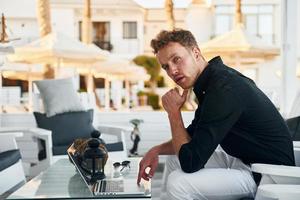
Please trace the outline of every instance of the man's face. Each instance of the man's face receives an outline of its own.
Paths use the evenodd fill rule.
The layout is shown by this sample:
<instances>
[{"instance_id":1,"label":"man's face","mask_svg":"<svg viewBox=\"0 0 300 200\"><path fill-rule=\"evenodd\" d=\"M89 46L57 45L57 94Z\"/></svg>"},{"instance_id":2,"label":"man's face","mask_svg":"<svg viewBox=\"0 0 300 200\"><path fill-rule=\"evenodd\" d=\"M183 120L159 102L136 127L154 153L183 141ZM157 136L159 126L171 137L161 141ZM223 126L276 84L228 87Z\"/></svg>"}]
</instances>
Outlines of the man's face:
<instances>
[{"instance_id":1,"label":"man's face","mask_svg":"<svg viewBox=\"0 0 300 200\"><path fill-rule=\"evenodd\" d=\"M189 89L193 86L201 70L200 69L198 62L198 57L200 53L199 49L196 48L192 50L186 48L180 44L175 42L171 42L166 46L159 50L156 56L162 67L167 73L170 78L178 85L184 89Z\"/></svg>"}]
</instances>

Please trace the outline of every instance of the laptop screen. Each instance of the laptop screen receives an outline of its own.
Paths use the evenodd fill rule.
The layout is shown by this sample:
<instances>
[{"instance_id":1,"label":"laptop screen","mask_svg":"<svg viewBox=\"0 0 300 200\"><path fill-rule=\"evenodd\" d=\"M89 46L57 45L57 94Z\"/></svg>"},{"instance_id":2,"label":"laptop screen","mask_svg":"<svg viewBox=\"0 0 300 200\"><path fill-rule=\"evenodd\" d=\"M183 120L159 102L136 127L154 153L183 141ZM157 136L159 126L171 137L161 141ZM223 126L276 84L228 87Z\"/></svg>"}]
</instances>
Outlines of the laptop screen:
<instances>
[{"instance_id":1,"label":"laptop screen","mask_svg":"<svg viewBox=\"0 0 300 200\"><path fill-rule=\"evenodd\" d=\"M71 151L68 151L68 155L70 159L73 163L78 172L93 195L99 197L103 196L111 198L129 197L133 197L151 198L151 194L150 187L139 187L136 183L137 171L138 165L137 161L131 160L131 165L129 170L125 173L119 176L115 174L119 172L114 171L114 168L110 160L107 161L105 168L105 172L106 178L102 180L98 180L96 183L91 183L90 179L90 175L81 168L77 160Z\"/></svg>"}]
</instances>

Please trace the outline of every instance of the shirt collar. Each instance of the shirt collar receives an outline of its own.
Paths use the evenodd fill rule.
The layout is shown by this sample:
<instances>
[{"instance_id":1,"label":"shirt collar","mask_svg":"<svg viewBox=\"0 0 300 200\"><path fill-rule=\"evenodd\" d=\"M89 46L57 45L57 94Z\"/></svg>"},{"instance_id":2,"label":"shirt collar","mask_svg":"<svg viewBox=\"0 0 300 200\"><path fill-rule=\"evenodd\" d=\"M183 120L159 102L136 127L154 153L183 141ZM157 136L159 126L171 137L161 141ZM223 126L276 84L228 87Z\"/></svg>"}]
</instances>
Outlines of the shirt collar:
<instances>
[{"instance_id":1,"label":"shirt collar","mask_svg":"<svg viewBox=\"0 0 300 200\"><path fill-rule=\"evenodd\" d=\"M223 66L223 62L220 56L217 56L213 58L208 62L208 64L204 69L196 81L194 85L194 89L193 90L197 97L197 98L204 94L207 87L208 82L213 66Z\"/></svg>"}]
</instances>

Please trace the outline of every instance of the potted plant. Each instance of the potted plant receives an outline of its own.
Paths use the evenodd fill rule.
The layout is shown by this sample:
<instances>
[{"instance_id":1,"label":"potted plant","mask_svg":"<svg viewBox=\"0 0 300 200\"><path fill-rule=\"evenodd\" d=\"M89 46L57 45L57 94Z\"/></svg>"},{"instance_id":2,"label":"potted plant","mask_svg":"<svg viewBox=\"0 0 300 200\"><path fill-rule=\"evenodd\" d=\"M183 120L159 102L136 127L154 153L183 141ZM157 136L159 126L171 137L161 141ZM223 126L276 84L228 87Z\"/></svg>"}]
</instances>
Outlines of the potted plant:
<instances>
[{"instance_id":1,"label":"potted plant","mask_svg":"<svg viewBox=\"0 0 300 200\"><path fill-rule=\"evenodd\" d=\"M137 92L138 100L138 104L139 106L143 106L147 105L147 101L148 97L147 99L147 93L143 91L139 91Z\"/></svg>"}]
</instances>

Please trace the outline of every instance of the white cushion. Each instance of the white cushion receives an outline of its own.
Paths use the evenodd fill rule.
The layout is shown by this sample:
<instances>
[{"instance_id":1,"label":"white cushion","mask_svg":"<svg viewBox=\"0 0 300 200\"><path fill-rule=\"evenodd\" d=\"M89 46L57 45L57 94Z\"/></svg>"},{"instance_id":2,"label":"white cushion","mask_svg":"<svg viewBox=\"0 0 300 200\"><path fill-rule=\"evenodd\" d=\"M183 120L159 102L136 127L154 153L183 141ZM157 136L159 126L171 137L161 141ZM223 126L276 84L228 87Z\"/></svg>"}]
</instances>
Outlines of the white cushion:
<instances>
[{"instance_id":1,"label":"white cushion","mask_svg":"<svg viewBox=\"0 0 300 200\"><path fill-rule=\"evenodd\" d=\"M66 79L51 79L38 81L34 81L41 95L41 97L43 101L44 107L46 114L47 118L61 113L75 111L83 111L85 110L83 106L80 102L78 95L74 87L73 81L71 77Z\"/></svg>"}]
</instances>

